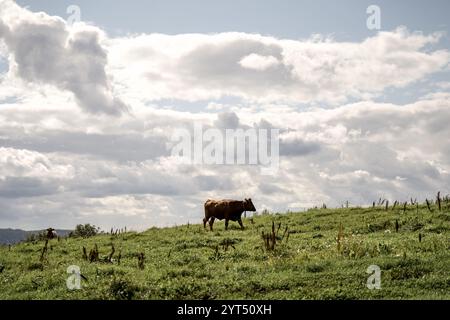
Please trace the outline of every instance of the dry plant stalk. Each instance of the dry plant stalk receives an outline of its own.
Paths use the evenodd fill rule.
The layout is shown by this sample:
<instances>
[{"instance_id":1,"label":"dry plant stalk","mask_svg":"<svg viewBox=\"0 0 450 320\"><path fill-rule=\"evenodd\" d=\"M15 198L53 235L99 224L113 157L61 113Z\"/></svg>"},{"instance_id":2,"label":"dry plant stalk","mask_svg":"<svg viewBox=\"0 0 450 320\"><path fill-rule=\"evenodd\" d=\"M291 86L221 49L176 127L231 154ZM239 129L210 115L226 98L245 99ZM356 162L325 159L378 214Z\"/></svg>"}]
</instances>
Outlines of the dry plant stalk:
<instances>
[{"instance_id":1,"label":"dry plant stalk","mask_svg":"<svg viewBox=\"0 0 450 320\"><path fill-rule=\"evenodd\" d=\"M48 239L46 239L45 244L41 252L40 261L41 262L42 262L46 259L46 255L48 250Z\"/></svg>"},{"instance_id":2,"label":"dry plant stalk","mask_svg":"<svg viewBox=\"0 0 450 320\"><path fill-rule=\"evenodd\" d=\"M109 263L110 262L111 263L112 262L112 258L115 252L115 249L114 244L111 244L111 252L108 257L107 259Z\"/></svg>"},{"instance_id":3,"label":"dry plant stalk","mask_svg":"<svg viewBox=\"0 0 450 320\"><path fill-rule=\"evenodd\" d=\"M138 254L138 268L142 270L145 268L145 264L144 266L145 260L145 256L143 252L142 252Z\"/></svg>"},{"instance_id":4,"label":"dry plant stalk","mask_svg":"<svg viewBox=\"0 0 450 320\"><path fill-rule=\"evenodd\" d=\"M393 205L392 210L394 210L398 202L397 200L396 200Z\"/></svg>"},{"instance_id":5,"label":"dry plant stalk","mask_svg":"<svg viewBox=\"0 0 450 320\"><path fill-rule=\"evenodd\" d=\"M437 194L437 198L438 208L440 212L441 210L441 203L440 190Z\"/></svg>"},{"instance_id":6,"label":"dry plant stalk","mask_svg":"<svg viewBox=\"0 0 450 320\"><path fill-rule=\"evenodd\" d=\"M93 249L90 251L89 256L89 260L91 263L97 261L99 261L99 253L97 244L95 244Z\"/></svg>"},{"instance_id":7,"label":"dry plant stalk","mask_svg":"<svg viewBox=\"0 0 450 320\"><path fill-rule=\"evenodd\" d=\"M276 243L276 238L275 225L273 221L272 224L272 231L269 233L265 234L263 230L262 233L262 238L264 242L267 251L272 251L275 249Z\"/></svg>"},{"instance_id":8,"label":"dry plant stalk","mask_svg":"<svg viewBox=\"0 0 450 320\"><path fill-rule=\"evenodd\" d=\"M430 203L427 198L426 201L427 207L430 212L432 212L431 205L430 207Z\"/></svg>"}]
</instances>

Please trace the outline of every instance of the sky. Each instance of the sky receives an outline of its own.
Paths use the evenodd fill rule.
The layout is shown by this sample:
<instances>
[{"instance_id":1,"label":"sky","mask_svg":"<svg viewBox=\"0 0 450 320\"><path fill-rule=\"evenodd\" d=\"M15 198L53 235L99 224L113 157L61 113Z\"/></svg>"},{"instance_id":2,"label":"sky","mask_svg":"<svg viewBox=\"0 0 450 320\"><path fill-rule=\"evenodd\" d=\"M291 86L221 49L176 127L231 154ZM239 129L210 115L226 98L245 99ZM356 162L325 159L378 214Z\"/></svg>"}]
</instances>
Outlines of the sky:
<instances>
[{"instance_id":1,"label":"sky","mask_svg":"<svg viewBox=\"0 0 450 320\"><path fill-rule=\"evenodd\" d=\"M92 223L108 230L112 227L142 230L150 227L200 222L203 216L203 203L210 198L252 199L258 211L265 209L273 212L298 211L325 203L330 207L337 207L348 201L352 205L368 205L380 198L403 201L450 193L450 50L448 17L449 1L182 1L88 1L0 0L0 228L40 229L48 227L71 228L80 223ZM173 135L182 128L191 134L198 125L206 129L229 130L279 129L279 166L276 174L263 174L259 165L185 163L173 154ZM380 10L380 29L369 29L367 7L375 4ZM67 10L72 4L80 10L79 20L74 21L74 11Z\"/></svg>"}]
</instances>

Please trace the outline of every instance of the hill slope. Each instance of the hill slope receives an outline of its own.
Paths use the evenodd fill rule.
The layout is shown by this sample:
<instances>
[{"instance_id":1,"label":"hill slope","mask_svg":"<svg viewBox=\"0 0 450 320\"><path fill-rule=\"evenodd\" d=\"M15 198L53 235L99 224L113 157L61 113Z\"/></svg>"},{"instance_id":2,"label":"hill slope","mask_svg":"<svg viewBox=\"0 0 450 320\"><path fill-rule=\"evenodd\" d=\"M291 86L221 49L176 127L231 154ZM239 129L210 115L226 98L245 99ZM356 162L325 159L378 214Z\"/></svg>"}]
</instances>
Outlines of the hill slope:
<instances>
[{"instance_id":1,"label":"hill slope","mask_svg":"<svg viewBox=\"0 0 450 320\"><path fill-rule=\"evenodd\" d=\"M162 229L154 228L142 233L128 233L117 235L101 235L86 239L74 238L58 241L52 239L41 263L40 258L44 242L16 244L9 252L7 247L0 247L0 264L4 266L0 276L0 299L227 299L231 298L244 299L407 299L450 299L450 211L448 206L441 211L434 207L431 213L426 206L408 206L405 213L402 208L380 208L318 209L297 213L258 216L251 219L244 219L245 231L238 229L236 223L230 222L230 230L224 231L224 222L217 222L213 232L203 230L201 224ZM69 291L66 286L69 265L79 265L83 277L80 290ZM381 272L381 289L368 289L366 284L369 275L366 271L370 265L379 265ZM273 221L278 239L274 250L267 250L261 235L263 231L267 234L271 234ZM82 248L86 248L88 252L98 244L100 261L89 262L83 259ZM139 253L145 254L142 271L138 266ZM115 250L110 263L106 261L113 243Z\"/></svg>"}]
</instances>

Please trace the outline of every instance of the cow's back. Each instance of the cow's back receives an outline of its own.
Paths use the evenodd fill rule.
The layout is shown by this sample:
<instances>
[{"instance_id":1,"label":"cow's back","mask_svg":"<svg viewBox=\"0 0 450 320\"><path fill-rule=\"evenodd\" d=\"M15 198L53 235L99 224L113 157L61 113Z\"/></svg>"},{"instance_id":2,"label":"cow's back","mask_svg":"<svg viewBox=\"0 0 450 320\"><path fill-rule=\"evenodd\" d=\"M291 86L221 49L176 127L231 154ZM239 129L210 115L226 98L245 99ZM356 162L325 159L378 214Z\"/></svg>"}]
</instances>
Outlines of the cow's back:
<instances>
[{"instance_id":1,"label":"cow's back","mask_svg":"<svg viewBox=\"0 0 450 320\"><path fill-rule=\"evenodd\" d=\"M205 211L205 215L208 219L208 217L214 217L220 219L231 219L238 218L243 211L242 209L243 207L242 201L225 199L223 200L213 200L209 199L204 203Z\"/></svg>"}]
</instances>

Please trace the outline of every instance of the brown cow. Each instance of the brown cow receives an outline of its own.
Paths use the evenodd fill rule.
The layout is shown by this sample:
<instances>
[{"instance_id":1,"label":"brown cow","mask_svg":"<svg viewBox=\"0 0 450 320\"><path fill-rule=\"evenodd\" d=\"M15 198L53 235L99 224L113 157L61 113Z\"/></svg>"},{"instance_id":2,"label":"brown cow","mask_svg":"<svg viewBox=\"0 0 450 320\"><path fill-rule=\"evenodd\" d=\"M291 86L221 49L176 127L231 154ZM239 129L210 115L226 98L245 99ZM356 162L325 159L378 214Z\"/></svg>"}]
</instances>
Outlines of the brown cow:
<instances>
[{"instance_id":1,"label":"brown cow","mask_svg":"<svg viewBox=\"0 0 450 320\"><path fill-rule=\"evenodd\" d=\"M225 219L225 230L227 230L229 220L238 222L242 229L244 228L242 223L241 216L244 211L256 211L251 199L245 199L244 201L232 200L210 200L210 199L205 202L204 206L205 212L205 218L203 219L204 227L206 229L206 224L209 220L210 229L212 232L213 228L214 221L217 217L217 219L221 220Z\"/></svg>"}]
</instances>

